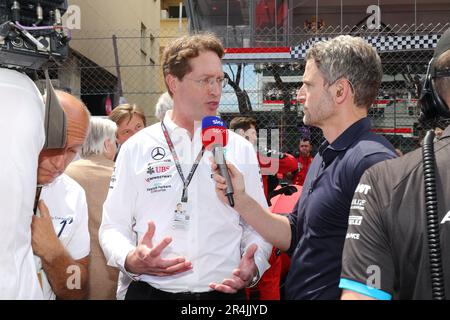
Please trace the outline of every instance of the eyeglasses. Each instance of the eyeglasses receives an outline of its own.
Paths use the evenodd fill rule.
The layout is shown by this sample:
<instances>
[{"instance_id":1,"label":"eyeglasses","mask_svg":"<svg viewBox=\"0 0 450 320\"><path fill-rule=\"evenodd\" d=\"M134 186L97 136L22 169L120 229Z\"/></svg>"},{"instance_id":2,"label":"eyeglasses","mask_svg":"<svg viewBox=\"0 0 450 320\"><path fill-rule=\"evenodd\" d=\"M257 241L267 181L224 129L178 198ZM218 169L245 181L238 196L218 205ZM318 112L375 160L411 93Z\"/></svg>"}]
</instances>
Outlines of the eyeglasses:
<instances>
[{"instance_id":1,"label":"eyeglasses","mask_svg":"<svg viewBox=\"0 0 450 320\"><path fill-rule=\"evenodd\" d=\"M218 85L223 88L228 84L228 78L221 77L217 78L206 78L198 80L193 79L186 77L185 78L187 79L197 83L199 85L204 88L208 87L206 86L212 87L216 84L220 84Z\"/></svg>"}]
</instances>

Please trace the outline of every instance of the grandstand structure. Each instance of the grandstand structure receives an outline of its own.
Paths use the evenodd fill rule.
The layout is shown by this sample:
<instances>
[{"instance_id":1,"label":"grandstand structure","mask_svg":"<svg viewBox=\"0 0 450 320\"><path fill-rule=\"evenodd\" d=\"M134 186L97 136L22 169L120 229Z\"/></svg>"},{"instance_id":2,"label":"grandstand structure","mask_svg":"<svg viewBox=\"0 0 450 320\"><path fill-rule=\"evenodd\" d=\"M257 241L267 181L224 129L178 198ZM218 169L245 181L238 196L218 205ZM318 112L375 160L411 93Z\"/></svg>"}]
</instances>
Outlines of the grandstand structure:
<instances>
[{"instance_id":1,"label":"grandstand structure","mask_svg":"<svg viewBox=\"0 0 450 320\"><path fill-rule=\"evenodd\" d=\"M292 149L302 130L302 102L296 99L296 91L302 84L305 52L313 43L343 34L361 36L377 50L382 60L384 75L379 94L370 111L374 131L406 141L406 149L413 149L419 137L417 120L418 114L417 100L422 80L436 44L442 33L450 27L450 1L446 0L370 0L256 0L252 1L236 0L191 0L185 2L192 32L211 31L220 37L227 48L224 63L228 65L243 65L247 71L237 78L246 85L239 83L248 94L251 102L251 112L261 124L279 128L287 137L283 140L286 150ZM224 94L222 112L231 115L250 108L236 108L237 101L231 98L233 90L228 87Z\"/></svg>"}]
</instances>

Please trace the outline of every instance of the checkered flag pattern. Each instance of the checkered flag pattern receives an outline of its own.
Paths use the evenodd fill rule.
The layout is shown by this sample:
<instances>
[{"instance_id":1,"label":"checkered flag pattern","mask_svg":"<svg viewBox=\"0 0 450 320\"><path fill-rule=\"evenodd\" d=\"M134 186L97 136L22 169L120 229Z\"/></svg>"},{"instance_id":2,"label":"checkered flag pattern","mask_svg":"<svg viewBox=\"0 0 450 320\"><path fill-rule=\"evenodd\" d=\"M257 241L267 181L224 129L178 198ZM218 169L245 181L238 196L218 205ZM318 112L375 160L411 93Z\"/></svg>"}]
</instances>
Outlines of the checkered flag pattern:
<instances>
[{"instance_id":1,"label":"checkered flag pattern","mask_svg":"<svg viewBox=\"0 0 450 320\"><path fill-rule=\"evenodd\" d=\"M408 50L418 50L431 49L435 48L440 36L436 34L428 34L428 35L384 36L367 36L363 38L379 52L384 52ZM304 59L307 51L315 42L328 40L332 37L314 37L297 46L291 48L291 57L294 59Z\"/></svg>"}]
</instances>

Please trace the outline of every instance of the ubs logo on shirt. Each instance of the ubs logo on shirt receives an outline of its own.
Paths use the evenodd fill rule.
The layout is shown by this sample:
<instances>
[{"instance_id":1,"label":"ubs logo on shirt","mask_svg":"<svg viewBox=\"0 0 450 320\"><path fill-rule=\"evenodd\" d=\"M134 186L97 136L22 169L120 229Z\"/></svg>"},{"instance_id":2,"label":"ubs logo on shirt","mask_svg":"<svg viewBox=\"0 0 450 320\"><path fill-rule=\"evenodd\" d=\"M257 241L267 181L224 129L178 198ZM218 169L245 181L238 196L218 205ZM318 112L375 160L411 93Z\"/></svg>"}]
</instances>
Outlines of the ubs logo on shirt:
<instances>
[{"instance_id":1,"label":"ubs logo on shirt","mask_svg":"<svg viewBox=\"0 0 450 320\"><path fill-rule=\"evenodd\" d=\"M158 166L151 166L149 165L147 172L149 175L158 174L164 173L170 169L170 166L166 166L162 165Z\"/></svg>"},{"instance_id":2,"label":"ubs logo on shirt","mask_svg":"<svg viewBox=\"0 0 450 320\"><path fill-rule=\"evenodd\" d=\"M148 163L146 172L149 176L144 179L148 183L152 182L163 181L167 179L169 179L173 176L169 172L172 166L168 164L163 164L160 162L169 162L167 161L162 161L157 163Z\"/></svg>"}]
</instances>

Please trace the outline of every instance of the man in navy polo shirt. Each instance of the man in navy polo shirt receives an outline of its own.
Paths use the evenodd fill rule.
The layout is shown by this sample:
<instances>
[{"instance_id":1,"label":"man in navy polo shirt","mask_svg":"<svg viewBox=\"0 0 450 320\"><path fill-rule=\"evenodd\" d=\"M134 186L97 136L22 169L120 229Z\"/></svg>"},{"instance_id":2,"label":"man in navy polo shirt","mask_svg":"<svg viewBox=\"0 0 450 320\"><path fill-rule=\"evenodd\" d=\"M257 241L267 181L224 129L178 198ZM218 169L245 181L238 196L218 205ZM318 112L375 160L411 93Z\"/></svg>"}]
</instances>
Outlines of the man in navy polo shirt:
<instances>
[{"instance_id":1,"label":"man in navy polo shirt","mask_svg":"<svg viewBox=\"0 0 450 320\"><path fill-rule=\"evenodd\" d=\"M271 214L268 210L263 210L252 198L246 195L242 177L234 166L228 165L234 186L235 208L246 221L275 246L291 254L291 265L286 282L286 299L339 299L341 291L338 286L340 278L342 252L345 239L352 198L361 176L366 169L383 160L396 157L394 147L383 137L370 132L371 124L367 116L369 108L377 95L382 76L381 60L375 50L361 38L346 36L340 36L328 41L316 43L307 53L303 84L298 93L298 99L305 99L304 110L304 124L321 128L326 139L313 161L306 177L301 197L294 211L288 218ZM227 204L223 191L226 181L216 173L214 177L219 197Z\"/></svg>"}]
</instances>

